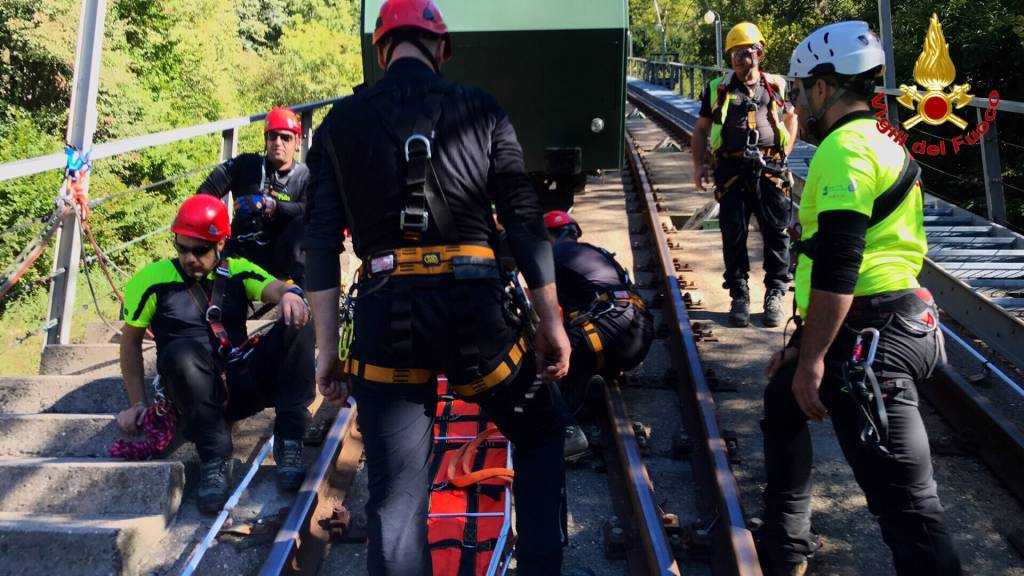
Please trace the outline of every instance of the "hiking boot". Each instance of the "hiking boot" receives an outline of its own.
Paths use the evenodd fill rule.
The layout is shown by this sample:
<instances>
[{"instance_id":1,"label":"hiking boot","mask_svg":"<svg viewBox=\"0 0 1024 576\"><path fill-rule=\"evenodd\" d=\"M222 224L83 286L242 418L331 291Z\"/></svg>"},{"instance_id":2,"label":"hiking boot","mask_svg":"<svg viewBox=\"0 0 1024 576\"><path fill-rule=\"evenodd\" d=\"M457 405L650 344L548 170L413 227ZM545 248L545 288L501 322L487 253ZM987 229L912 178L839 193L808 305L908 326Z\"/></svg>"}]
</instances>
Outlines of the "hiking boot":
<instances>
[{"instance_id":1,"label":"hiking boot","mask_svg":"<svg viewBox=\"0 0 1024 576\"><path fill-rule=\"evenodd\" d=\"M300 440L281 440L274 443L274 457L276 464L276 478L278 487L282 490L291 491L298 490L303 482L305 471L302 460L302 454L303 446Z\"/></svg>"},{"instance_id":2,"label":"hiking boot","mask_svg":"<svg viewBox=\"0 0 1024 576\"><path fill-rule=\"evenodd\" d=\"M574 424L565 427L564 456L565 460L571 462L579 459L588 451L589 443L585 434L579 425Z\"/></svg>"},{"instance_id":3,"label":"hiking boot","mask_svg":"<svg viewBox=\"0 0 1024 576\"><path fill-rule=\"evenodd\" d=\"M778 288L768 289L764 302L764 326L769 327L775 327L780 325L784 320L785 290Z\"/></svg>"},{"instance_id":4,"label":"hiking boot","mask_svg":"<svg viewBox=\"0 0 1024 576\"><path fill-rule=\"evenodd\" d=\"M200 472L200 479L197 496L198 506L202 512L215 513L222 509L229 496L229 489L233 467L233 459L216 458L207 462L201 463Z\"/></svg>"},{"instance_id":5,"label":"hiking boot","mask_svg":"<svg viewBox=\"0 0 1024 576\"><path fill-rule=\"evenodd\" d=\"M732 299L729 317L731 324L736 327L745 327L749 325L749 296L745 295L734 295Z\"/></svg>"}]
</instances>

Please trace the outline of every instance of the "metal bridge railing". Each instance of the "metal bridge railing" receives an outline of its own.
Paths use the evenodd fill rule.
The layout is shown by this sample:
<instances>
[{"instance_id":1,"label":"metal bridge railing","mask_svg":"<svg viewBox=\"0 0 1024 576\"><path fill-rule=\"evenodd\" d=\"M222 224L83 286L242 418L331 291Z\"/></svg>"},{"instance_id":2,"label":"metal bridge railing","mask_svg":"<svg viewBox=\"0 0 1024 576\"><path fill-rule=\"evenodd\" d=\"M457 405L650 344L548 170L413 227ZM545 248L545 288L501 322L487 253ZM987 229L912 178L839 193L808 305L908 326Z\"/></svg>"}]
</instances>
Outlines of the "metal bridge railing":
<instances>
[{"instance_id":1,"label":"metal bridge railing","mask_svg":"<svg viewBox=\"0 0 1024 576\"><path fill-rule=\"evenodd\" d=\"M695 100L699 99L704 85L714 77L727 72L725 68L649 60L631 56L628 60L627 67L629 76L673 90L685 97ZM988 129L980 138L978 145L980 149L988 219L1002 225L1007 225L1005 187L1016 188L1003 183L998 124L998 120L986 122ZM998 113L1024 114L1024 102L1000 99L995 107ZM985 120L986 110L991 106L988 98L974 97L968 106L974 108L978 125ZM891 97L902 95L900 90L893 88L877 87L875 91ZM888 115L896 121L897 109L889 97Z\"/></svg>"}]
</instances>

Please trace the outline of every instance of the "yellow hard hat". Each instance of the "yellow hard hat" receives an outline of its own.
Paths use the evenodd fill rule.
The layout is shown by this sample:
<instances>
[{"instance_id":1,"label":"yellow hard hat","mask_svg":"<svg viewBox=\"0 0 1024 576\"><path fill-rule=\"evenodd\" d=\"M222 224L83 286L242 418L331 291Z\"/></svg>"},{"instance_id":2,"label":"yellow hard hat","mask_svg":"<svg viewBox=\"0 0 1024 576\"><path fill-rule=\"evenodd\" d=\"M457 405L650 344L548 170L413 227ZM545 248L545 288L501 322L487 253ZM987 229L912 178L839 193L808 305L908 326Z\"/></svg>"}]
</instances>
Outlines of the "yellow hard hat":
<instances>
[{"instance_id":1,"label":"yellow hard hat","mask_svg":"<svg viewBox=\"0 0 1024 576\"><path fill-rule=\"evenodd\" d=\"M749 22L740 22L729 31L726 38L725 51L728 52L733 48L737 46L760 44L766 47L767 43L757 26Z\"/></svg>"}]
</instances>

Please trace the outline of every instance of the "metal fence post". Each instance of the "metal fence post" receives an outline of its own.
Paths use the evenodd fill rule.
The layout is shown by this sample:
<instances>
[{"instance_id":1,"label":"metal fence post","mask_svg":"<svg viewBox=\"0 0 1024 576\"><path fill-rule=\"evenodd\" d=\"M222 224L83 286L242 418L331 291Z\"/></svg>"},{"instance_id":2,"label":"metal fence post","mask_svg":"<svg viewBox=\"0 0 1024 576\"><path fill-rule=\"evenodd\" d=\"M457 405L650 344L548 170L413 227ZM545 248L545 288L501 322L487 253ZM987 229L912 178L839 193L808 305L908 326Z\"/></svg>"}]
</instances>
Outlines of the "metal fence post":
<instances>
[{"instance_id":1,"label":"metal fence post","mask_svg":"<svg viewBox=\"0 0 1024 576\"><path fill-rule=\"evenodd\" d=\"M237 155L238 139L238 128L231 128L222 131L222 141L220 158L222 163L232 159ZM230 190L223 200L227 207L229 215L233 220L233 194Z\"/></svg>"},{"instance_id":2,"label":"metal fence post","mask_svg":"<svg viewBox=\"0 0 1024 576\"><path fill-rule=\"evenodd\" d=\"M689 74L690 96L691 100L696 98L695 93L695 84L696 70L692 67L688 67Z\"/></svg>"},{"instance_id":3,"label":"metal fence post","mask_svg":"<svg viewBox=\"0 0 1024 576\"><path fill-rule=\"evenodd\" d=\"M96 123L96 105L106 9L106 0L83 0L81 11L73 87L70 105L67 135L67 142L83 152L90 151ZM57 249L52 268L54 275L62 268L65 272L56 276L50 285L48 322L56 321L54 327L47 332L46 345L57 344L70 344L73 312L76 298L77 275L81 253L80 225L77 213L71 210L63 219L57 235ZM83 191L88 192L89 178L87 175L82 183Z\"/></svg>"},{"instance_id":4,"label":"metal fence post","mask_svg":"<svg viewBox=\"0 0 1024 576\"><path fill-rule=\"evenodd\" d=\"M982 136L981 149L982 164L985 186L987 211L988 217L991 221L1005 225L1007 223L1004 193L1001 170L1001 162L998 141L998 134L997 121L987 122L989 127L987 132ZM984 121L985 108L976 108L978 125Z\"/></svg>"},{"instance_id":5,"label":"metal fence post","mask_svg":"<svg viewBox=\"0 0 1024 576\"><path fill-rule=\"evenodd\" d=\"M309 110L301 113L301 117L302 139L300 155L301 162L305 163L309 149L312 143L313 127L313 110Z\"/></svg>"},{"instance_id":6,"label":"metal fence post","mask_svg":"<svg viewBox=\"0 0 1024 576\"><path fill-rule=\"evenodd\" d=\"M884 78L884 89L895 89L896 85L892 25L891 5L890 0L879 0L879 15L881 39L885 55ZM893 123L899 122L896 98L888 93L885 98L889 120Z\"/></svg>"}]
</instances>

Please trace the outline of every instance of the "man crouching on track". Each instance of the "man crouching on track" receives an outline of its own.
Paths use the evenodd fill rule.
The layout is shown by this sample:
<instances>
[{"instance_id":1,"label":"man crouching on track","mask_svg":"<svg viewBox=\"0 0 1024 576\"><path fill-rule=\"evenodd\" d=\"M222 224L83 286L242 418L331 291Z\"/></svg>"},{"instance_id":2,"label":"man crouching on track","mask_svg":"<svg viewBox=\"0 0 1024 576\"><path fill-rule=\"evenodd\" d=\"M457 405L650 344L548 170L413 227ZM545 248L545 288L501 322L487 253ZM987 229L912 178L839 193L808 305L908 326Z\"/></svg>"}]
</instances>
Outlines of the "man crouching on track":
<instances>
[{"instance_id":1,"label":"man crouching on track","mask_svg":"<svg viewBox=\"0 0 1024 576\"><path fill-rule=\"evenodd\" d=\"M578 240L583 232L577 221L565 211L551 211L544 215L545 224L555 243L553 251L559 302L564 311L566 326L572 348L569 373L561 384L564 397L574 414L581 410L589 397L599 390L589 390L591 379L599 375L607 381L636 366L646 357L653 339L653 319L631 281L628 273L607 250ZM577 459L589 448L587 438L577 424L573 423L566 430L565 458L570 461Z\"/></svg>"},{"instance_id":2,"label":"man crouching on track","mask_svg":"<svg viewBox=\"0 0 1024 576\"><path fill-rule=\"evenodd\" d=\"M334 106L317 133L322 148L317 187L311 197L306 230L307 272L318 346L317 383L327 400L343 402L349 387L358 403L358 424L364 439L368 473L368 574L410 576L432 574L427 534L428 490L436 400L435 374L445 373L459 396L480 404L514 446L518 574L559 575L565 536L563 437L566 412L550 382L567 374L570 347L559 316L551 252L537 194L525 173L522 152L508 117L493 97L480 90L441 79L437 73L452 51L441 13L431 0L387 0L381 7L373 40L385 77ZM539 320L532 343L511 311L493 248L496 235L491 210L492 198L516 260L527 281ZM339 251L344 227L350 228L355 251L363 263L354 302L346 300L341 340L345 362L339 361Z\"/></svg>"},{"instance_id":3,"label":"man crouching on track","mask_svg":"<svg viewBox=\"0 0 1024 576\"><path fill-rule=\"evenodd\" d=\"M153 332L157 348L157 369L162 386L182 417L185 437L195 443L202 464L198 496L199 509L216 513L226 501L231 480L232 446L230 423L250 416L269 406L276 409L274 454L279 488L296 490L303 480L302 440L309 417L307 408L314 397L314 336L303 291L299 287L276 280L260 267L242 258L222 258L222 251L231 230L226 205L212 196L198 195L184 201L172 225L177 259L163 259L145 266L125 286L124 326L120 347L120 362L124 383L131 406L118 414L118 424L126 433L137 433L145 407L142 342L148 328ZM250 300L279 304L281 319L260 339L247 340L246 319Z\"/></svg>"},{"instance_id":4,"label":"man crouching on track","mask_svg":"<svg viewBox=\"0 0 1024 576\"><path fill-rule=\"evenodd\" d=\"M807 421L830 419L844 454L880 526L898 575L944 576L961 574L960 562L944 522L932 468L927 435L918 408L918 390L944 355L934 300L916 279L927 251L919 168L906 150L878 130L868 104L885 61L880 42L864 22L841 22L820 28L801 42L793 52L789 75L797 81L793 92L804 138L820 142L809 169L799 212L801 230L795 297L803 323L785 349L774 356L768 368L763 427L767 476L765 524L758 539L762 563L767 575L802 575L817 545L810 523L812 453Z\"/></svg>"}]
</instances>

